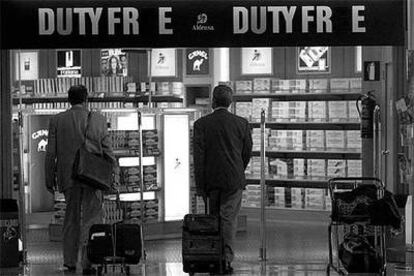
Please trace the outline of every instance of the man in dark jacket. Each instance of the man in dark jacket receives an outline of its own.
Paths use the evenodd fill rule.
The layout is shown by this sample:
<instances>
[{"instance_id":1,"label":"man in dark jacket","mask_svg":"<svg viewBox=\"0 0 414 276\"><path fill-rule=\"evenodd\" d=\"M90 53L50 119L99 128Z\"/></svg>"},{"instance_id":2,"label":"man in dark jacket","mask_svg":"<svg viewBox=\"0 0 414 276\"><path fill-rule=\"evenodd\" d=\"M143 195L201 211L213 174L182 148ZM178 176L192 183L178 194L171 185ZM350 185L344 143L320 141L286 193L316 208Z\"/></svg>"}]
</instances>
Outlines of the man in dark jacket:
<instances>
[{"instance_id":1,"label":"man in dark jacket","mask_svg":"<svg viewBox=\"0 0 414 276\"><path fill-rule=\"evenodd\" d=\"M72 169L77 151L83 143L89 111L87 107L87 89L82 85L70 87L68 94L68 99L72 107L67 111L57 114L50 120L48 142L45 163L46 187L52 194L56 186L65 195L66 209L63 230L63 250L64 266L70 271L75 272L79 246L82 246L82 266L84 275L94 273L86 257L86 245L89 229L92 224L101 223L103 213L102 209L103 197L102 192L91 187L84 183L72 178ZM88 128L86 148L90 151L99 154L105 154L112 159L116 169L116 161L112 150L110 137L108 133L106 118L95 112L91 112Z\"/></svg>"},{"instance_id":2,"label":"man in dark jacket","mask_svg":"<svg viewBox=\"0 0 414 276\"><path fill-rule=\"evenodd\" d=\"M242 191L246 186L245 171L250 159L252 147L252 142L250 126L247 120L231 113L227 110L232 101L232 89L224 84L214 87L212 105L214 112L197 120L194 125L194 156L195 176L197 192L201 196L209 198L211 214L220 216L224 243L225 267L225 273L232 272L231 263L234 257L232 246L236 228L236 219L241 206Z\"/></svg>"}]
</instances>

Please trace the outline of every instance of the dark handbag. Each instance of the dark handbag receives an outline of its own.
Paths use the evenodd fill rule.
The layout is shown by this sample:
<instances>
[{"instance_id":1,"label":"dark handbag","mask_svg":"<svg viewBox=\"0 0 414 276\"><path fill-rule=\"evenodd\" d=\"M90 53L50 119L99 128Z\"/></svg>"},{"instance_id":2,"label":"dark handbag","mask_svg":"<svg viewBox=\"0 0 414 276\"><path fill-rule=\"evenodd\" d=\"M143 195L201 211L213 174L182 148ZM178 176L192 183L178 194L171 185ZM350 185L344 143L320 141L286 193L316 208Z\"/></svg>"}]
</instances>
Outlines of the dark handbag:
<instances>
[{"instance_id":1,"label":"dark handbag","mask_svg":"<svg viewBox=\"0 0 414 276\"><path fill-rule=\"evenodd\" d=\"M344 236L344 241L340 244L338 254L342 264L348 273L378 273L381 267L382 261L380 255L374 247L370 243L367 238L361 235L351 233Z\"/></svg>"},{"instance_id":2,"label":"dark handbag","mask_svg":"<svg viewBox=\"0 0 414 276\"><path fill-rule=\"evenodd\" d=\"M113 165L111 161L107 160L105 156L100 154L96 154L88 151L85 145L86 144L87 134L91 113L89 111L85 132L85 136L84 143L81 145L76 154L73 169L73 178L78 180L87 185L96 189L106 191L110 190L112 186L113 175Z\"/></svg>"}]
</instances>

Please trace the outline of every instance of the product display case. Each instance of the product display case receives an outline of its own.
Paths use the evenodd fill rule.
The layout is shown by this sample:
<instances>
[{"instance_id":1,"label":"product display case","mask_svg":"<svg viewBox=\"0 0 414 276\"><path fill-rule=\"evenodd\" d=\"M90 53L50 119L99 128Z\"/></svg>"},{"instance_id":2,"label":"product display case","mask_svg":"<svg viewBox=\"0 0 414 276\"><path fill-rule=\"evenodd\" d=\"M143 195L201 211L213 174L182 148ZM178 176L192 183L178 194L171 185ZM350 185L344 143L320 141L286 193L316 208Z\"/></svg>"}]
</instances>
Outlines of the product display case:
<instances>
[{"instance_id":1,"label":"product display case","mask_svg":"<svg viewBox=\"0 0 414 276\"><path fill-rule=\"evenodd\" d=\"M356 105L356 101L361 92L361 79L356 78L294 79L254 78L250 80L235 81L229 84L234 86L235 91L233 112L249 120L252 128L253 144L253 156L246 172L248 186L243 196L242 207L260 207L260 111L265 109L266 119L265 141L267 200L267 207L272 208L303 209L310 210L330 210L330 199L326 188L328 179L334 177L361 176L361 149L360 126Z\"/></svg>"}]
</instances>

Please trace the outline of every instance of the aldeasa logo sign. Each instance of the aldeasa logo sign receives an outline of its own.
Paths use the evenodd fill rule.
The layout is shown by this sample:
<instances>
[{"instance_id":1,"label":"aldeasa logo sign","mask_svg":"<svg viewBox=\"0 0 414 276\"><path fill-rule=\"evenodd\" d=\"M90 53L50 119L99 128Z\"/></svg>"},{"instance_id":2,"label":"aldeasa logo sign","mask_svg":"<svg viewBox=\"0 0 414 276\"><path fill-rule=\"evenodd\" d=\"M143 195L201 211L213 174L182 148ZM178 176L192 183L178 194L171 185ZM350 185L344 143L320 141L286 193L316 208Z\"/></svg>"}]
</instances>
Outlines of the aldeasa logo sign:
<instances>
[{"instance_id":1,"label":"aldeasa logo sign","mask_svg":"<svg viewBox=\"0 0 414 276\"><path fill-rule=\"evenodd\" d=\"M42 129L32 133L32 136L31 136L33 140L37 141L37 152L46 152L46 148L48 143L48 130Z\"/></svg>"},{"instance_id":2,"label":"aldeasa logo sign","mask_svg":"<svg viewBox=\"0 0 414 276\"><path fill-rule=\"evenodd\" d=\"M207 24L208 20L208 17L206 13L201 13L197 15L196 25L193 25L192 29L195 31L213 31L215 30L214 26L210 25Z\"/></svg>"}]
</instances>

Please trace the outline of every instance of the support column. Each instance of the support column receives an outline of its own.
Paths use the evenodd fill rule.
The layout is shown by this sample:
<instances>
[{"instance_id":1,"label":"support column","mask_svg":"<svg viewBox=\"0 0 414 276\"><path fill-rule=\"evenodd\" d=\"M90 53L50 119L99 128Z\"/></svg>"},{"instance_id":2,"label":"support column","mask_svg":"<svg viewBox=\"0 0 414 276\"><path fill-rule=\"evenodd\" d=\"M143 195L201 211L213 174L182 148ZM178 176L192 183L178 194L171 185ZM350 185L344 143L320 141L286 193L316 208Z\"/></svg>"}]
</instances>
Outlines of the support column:
<instances>
[{"instance_id":1,"label":"support column","mask_svg":"<svg viewBox=\"0 0 414 276\"><path fill-rule=\"evenodd\" d=\"M5 50L1 50L0 53L0 142L0 155L1 159L0 178L0 198L12 198L12 130L11 128L12 116L11 94L10 89L10 58L9 51Z\"/></svg>"}]
</instances>

